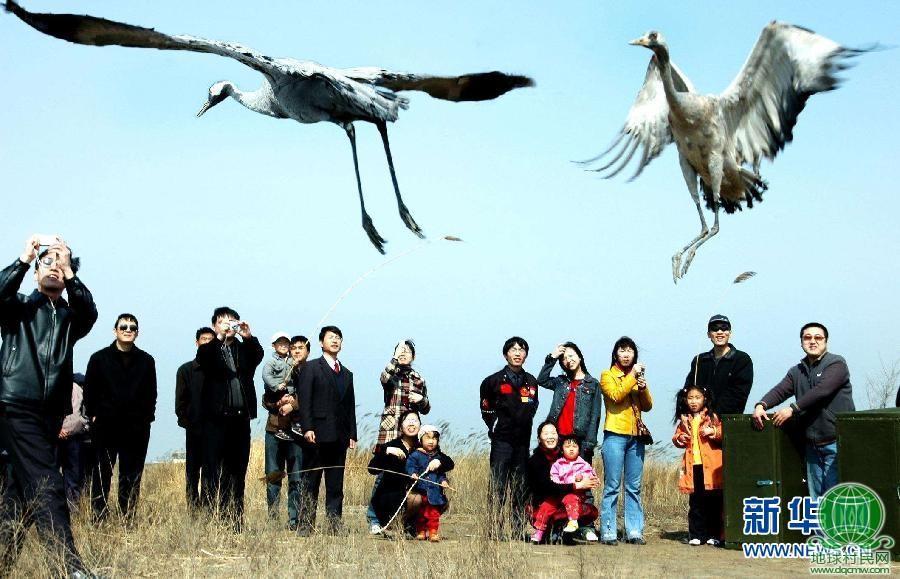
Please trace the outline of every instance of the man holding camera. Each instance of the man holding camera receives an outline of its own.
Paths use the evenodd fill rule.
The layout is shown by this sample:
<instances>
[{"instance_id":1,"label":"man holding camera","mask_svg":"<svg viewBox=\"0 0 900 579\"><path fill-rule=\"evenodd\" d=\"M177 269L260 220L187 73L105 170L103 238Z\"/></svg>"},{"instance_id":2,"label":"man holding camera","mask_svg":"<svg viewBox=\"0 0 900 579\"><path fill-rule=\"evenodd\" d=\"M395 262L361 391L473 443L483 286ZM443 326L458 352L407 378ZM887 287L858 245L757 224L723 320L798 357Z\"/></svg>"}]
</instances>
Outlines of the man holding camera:
<instances>
[{"instance_id":1,"label":"man holding camera","mask_svg":"<svg viewBox=\"0 0 900 579\"><path fill-rule=\"evenodd\" d=\"M197 360L204 375L201 399L204 444L201 482L204 505L218 512L219 517L233 517L236 532L242 530L245 480L250 451L250 421L257 416L257 399L253 384L253 376L264 355L262 346L252 334L248 323L240 320L239 314L231 308L221 307L213 311L212 322L216 335L214 339L198 347Z\"/></svg>"},{"instance_id":2,"label":"man holding camera","mask_svg":"<svg viewBox=\"0 0 900 579\"><path fill-rule=\"evenodd\" d=\"M22 255L0 273L0 323L2 330L0 393L0 447L7 451L13 477L0 510L0 577L9 575L24 541L25 532L33 524L37 525L39 538L50 548L62 548L66 571L73 577L89 576L74 545L62 476L57 465L56 446L64 416L72 412L73 345L90 331L98 316L91 294L76 275L79 261L72 258L70 248L57 236L51 237L33 235L26 242ZM35 259L34 274L38 289L29 295L19 294L18 289ZM65 290L69 302L61 296Z\"/></svg>"}]
</instances>

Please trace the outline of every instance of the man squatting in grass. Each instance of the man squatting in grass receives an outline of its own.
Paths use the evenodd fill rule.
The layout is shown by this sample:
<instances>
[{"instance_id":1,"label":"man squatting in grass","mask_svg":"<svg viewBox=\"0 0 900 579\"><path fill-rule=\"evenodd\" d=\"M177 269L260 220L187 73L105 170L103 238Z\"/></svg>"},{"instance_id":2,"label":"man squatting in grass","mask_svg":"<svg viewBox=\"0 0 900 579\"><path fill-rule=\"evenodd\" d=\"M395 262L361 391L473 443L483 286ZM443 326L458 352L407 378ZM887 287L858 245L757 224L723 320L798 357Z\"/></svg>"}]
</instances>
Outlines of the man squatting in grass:
<instances>
[{"instance_id":1,"label":"man squatting in grass","mask_svg":"<svg viewBox=\"0 0 900 579\"><path fill-rule=\"evenodd\" d=\"M71 402L73 375L72 364L74 343L88 334L99 316L90 292L76 275L79 263L72 257L70 248L59 238L46 239L34 234L26 242L22 255L0 273L0 332L3 338L0 353L0 446L8 452L12 475L0 512L0 576L8 576L23 544L25 532L34 523L37 527L39 536L48 548L62 547L67 573L74 578L88 576L73 540L63 478L56 462L56 445L64 416L72 412ZM26 296L17 292L31 264L37 259L33 273L38 289ZM65 290L69 303L61 296Z\"/></svg>"},{"instance_id":2,"label":"man squatting in grass","mask_svg":"<svg viewBox=\"0 0 900 579\"><path fill-rule=\"evenodd\" d=\"M507 363L503 369L485 378L480 386L480 406L482 417L488 428L488 435L491 441L490 459L491 477L488 501L494 517L503 512L508 496L511 500L512 532L517 537L524 537L526 525L525 510L526 499L529 493L527 482L527 465L530 454L529 447L534 417L538 407L537 381L534 376L524 370L523 366L528 354L529 344L521 337L513 336L504 343L502 353ZM496 531L496 526L491 524L491 532Z\"/></svg>"}]
</instances>

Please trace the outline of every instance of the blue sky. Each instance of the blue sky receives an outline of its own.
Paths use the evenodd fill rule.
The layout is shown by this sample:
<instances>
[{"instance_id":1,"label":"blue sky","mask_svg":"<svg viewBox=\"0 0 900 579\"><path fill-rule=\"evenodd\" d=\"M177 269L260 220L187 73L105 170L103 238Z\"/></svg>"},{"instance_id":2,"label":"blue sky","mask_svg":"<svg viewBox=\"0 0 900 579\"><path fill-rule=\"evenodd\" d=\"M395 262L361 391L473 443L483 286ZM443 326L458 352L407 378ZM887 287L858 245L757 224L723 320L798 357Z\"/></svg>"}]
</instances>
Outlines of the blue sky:
<instances>
[{"instance_id":1,"label":"blue sky","mask_svg":"<svg viewBox=\"0 0 900 579\"><path fill-rule=\"evenodd\" d=\"M709 348L704 329L709 315L723 311L734 321L733 343L753 356L757 375L751 399L759 399L801 356L797 330L814 319L829 325L831 350L848 358L858 407L866 408L865 378L900 356L896 215L900 211L895 178L900 127L893 96L899 90L900 50L886 50L861 56L838 91L813 97L798 120L794 142L761 172L770 184L762 205L721 219L721 233L702 248L685 280L673 286L669 257L700 229L671 146L636 182L599 179L569 161L593 156L612 141L640 85L651 53L626 43L654 27L666 35L673 59L703 93L721 92L739 70L764 24L775 19L803 25L848 46L896 45L900 5L894 2L766 2L744 3L456 2L452 3L266 2L237 4L160 2L25 2L29 10L86 13L179 34L240 42L266 54L314 60L334 67L377 66L403 71L449 74L496 70L532 75L538 85L485 103L448 103L410 92L411 106L389 130L401 192L430 241L422 244L400 223L378 132L366 123L357 123L361 175L369 211L388 244L385 258L374 250L361 230L349 142L333 124L306 125L263 117L229 101L196 119L210 84L226 78L251 91L260 84L257 73L229 59L203 54L75 45L39 34L9 14L0 14L0 128L0 189L5 200L0 245L11 263L31 232L61 233L84 260L82 275L101 309L99 323L76 348L76 366L83 368L92 352L110 343L116 314L130 310L142 321L139 345L157 358L160 394L149 457L183 446L173 411L175 369L193 356L193 334L220 304L235 307L265 344L276 329L315 336L319 319L358 276L402 254L364 279L329 315L345 331L343 361L355 374L360 428L373 429L382 398L377 376L400 337L416 339L419 368L428 380L433 406L429 420L448 420L458 434L484 430L478 411L478 384L502 365L500 346L509 335L522 334L533 348L526 367L535 374L552 346L569 338L581 345L590 372L600 375L615 339L624 334L637 340L657 406L645 417L658 439L668 439L674 395L695 352ZM750 269L758 276L731 288L734 276ZM464 244L438 240L447 233L464 238ZM550 399L545 393L538 415L544 417Z\"/></svg>"}]
</instances>

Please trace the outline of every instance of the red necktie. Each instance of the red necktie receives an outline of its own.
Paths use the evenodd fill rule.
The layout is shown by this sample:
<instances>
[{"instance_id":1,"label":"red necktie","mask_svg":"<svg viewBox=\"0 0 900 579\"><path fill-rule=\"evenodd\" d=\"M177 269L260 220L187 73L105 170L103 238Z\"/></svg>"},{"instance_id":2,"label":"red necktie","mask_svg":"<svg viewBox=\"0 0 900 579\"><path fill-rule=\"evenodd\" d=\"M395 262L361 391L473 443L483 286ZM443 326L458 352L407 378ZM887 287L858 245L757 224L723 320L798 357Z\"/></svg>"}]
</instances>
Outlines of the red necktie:
<instances>
[{"instance_id":1,"label":"red necktie","mask_svg":"<svg viewBox=\"0 0 900 579\"><path fill-rule=\"evenodd\" d=\"M340 372L340 365L338 361L336 360L335 359L335 364L333 368L333 370L335 374L339 374Z\"/></svg>"}]
</instances>

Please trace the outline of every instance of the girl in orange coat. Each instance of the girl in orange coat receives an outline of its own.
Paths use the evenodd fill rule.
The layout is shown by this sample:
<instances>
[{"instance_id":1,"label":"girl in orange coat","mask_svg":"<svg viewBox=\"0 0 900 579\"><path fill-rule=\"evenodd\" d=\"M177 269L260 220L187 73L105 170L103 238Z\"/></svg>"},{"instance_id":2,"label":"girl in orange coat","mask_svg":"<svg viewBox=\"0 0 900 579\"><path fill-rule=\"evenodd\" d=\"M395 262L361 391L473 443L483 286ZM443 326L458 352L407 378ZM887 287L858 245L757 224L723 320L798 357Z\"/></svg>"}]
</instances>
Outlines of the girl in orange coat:
<instances>
[{"instance_id":1,"label":"girl in orange coat","mask_svg":"<svg viewBox=\"0 0 900 579\"><path fill-rule=\"evenodd\" d=\"M675 419L677 426L672 439L674 446L685 449L678 490L689 495L689 545L696 546L706 544L717 546L721 545L723 526L723 497L722 493L723 479L722 425L718 416L708 410L710 403L710 392L706 387L690 385L682 389L677 396Z\"/></svg>"}]
</instances>

